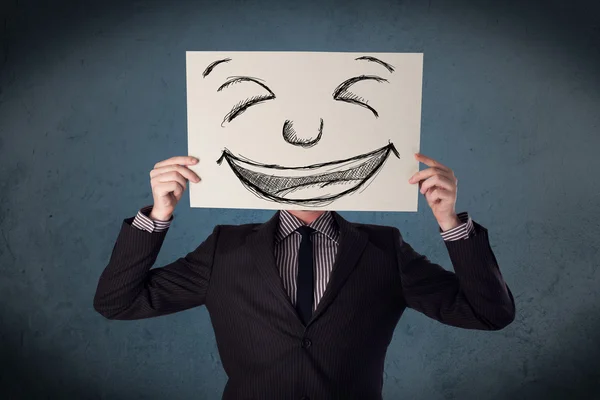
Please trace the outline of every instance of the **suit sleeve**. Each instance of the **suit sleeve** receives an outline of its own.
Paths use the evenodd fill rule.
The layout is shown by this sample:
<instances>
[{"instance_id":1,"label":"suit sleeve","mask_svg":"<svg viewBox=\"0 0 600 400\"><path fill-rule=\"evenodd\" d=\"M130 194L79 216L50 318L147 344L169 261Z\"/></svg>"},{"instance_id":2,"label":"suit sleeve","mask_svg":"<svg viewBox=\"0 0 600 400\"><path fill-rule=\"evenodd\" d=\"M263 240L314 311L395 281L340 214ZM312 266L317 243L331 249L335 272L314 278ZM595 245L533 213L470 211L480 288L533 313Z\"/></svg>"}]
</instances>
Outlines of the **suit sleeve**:
<instances>
[{"instance_id":1,"label":"suit sleeve","mask_svg":"<svg viewBox=\"0 0 600 400\"><path fill-rule=\"evenodd\" d=\"M445 242L455 272L448 271L439 265L429 261L427 257L416 252L402 237L398 229L394 228L394 239L402 283L403 293L407 306L445 324L466 329L491 330L499 330L510 324L515 319L515 305L513 296L502 276L495 256L490 246L487 229L473 221L474 230L470 238Z\"/></svg>"},{"instance_id":2,"label":"suit sleeve","mask_svg":"<svg viewBox=\"0 0 600 400\"><path fill-rule=\"evenodd\" d=\"M211 235L193 251L165 266L152 269L168 230L160 232L148 232L132 226L133 217L124 220L108 264L100 276L93 303L95 310L108 319L130 320L154 317L174 313L204 304L210 279L215 250L219 234L219 226L215 228Z\"/></svg>"}]
</instances>

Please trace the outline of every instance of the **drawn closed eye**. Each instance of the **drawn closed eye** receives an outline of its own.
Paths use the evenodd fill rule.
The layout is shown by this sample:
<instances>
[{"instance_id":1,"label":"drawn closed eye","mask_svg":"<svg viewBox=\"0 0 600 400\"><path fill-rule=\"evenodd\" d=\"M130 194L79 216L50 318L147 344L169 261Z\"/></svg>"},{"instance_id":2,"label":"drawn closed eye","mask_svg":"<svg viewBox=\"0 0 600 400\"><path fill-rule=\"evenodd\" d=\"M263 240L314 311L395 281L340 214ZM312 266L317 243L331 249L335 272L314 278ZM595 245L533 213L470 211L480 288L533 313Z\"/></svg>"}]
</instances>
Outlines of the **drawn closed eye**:
<instances>
[{"instance_id":1,"label":"drawn closed eye","mask_svg":"<svg viewBox=\"0 0 600 400\"><path fill-rule=\"evenodd\" d=\"M276 97L272 90L263 83L261 79L245 76L237 76L233 77L229 77L227 81L218 88L217 93L233 85L241 83L250 82L258 85L269 93L267 94L261 94L248 97L245 99L238 102L225 116L221 126L223 126L226 122L230 122L238 116L244 113L249 108L254 105L260 104L276 98Z\"/></svg>"},{"instance_id":2,"label":"drawn closed eye","mask_svg":"<svg viewBox=\"0 0 600 400\"><path fill-rule=\"evenodd\" d=\"M361 81L372 80L380 83L385 82L389 82L385 79L377 76L365 75L361 75L346 80L342 83L334 90L333 95L334 100L357 105L369 109L374 114L376 118L380 115L378 113L374 108L368 104L368 100L354 93L349 90L351 86Z\"/></svg>"}]
</instances>

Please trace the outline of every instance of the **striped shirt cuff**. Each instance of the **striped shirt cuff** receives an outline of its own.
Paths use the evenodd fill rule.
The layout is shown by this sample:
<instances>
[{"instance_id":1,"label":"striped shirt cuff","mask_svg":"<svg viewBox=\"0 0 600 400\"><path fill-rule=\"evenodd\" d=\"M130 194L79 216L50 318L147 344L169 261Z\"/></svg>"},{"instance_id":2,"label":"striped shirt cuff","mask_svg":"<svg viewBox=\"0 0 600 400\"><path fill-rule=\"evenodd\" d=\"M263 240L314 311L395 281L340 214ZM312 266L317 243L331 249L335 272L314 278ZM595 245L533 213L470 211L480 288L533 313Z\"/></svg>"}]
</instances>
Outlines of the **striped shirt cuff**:
<instances>
[{"instance_id":1,"label":"striped shirt cuff","mask_svg":"<svg viewBox=\"0 0 600 400\"><path fill-rule=\"evenodd\" d=\"M167 221L152 220L149 215L153 207L154 206L150 205L144 207L140 210L138 212L132 223L132 226L151 233L156 232L162 232L167 230L173 220L173 216ZM443 231L439 228L443 240L447 241L451 241L469 238L474 230L473 221L466 211L458 214L459 219L461 220L462 224L454 228L447 231Z\"/></svg>"},{"instance_id":2,"label":"striped shirt cuff","mask_svg":"<svg viewBox=\"0 0 600 400\"><path fill-rule=\"evenodd\" d=\"M142 208L138 212L132 223L134 227L151 233L156 232L161 232L165 231L169 228L174 216L173 216L167 221L152 220L149 215L153 207L154 206L150 205Z\"/></svg>"},{"instance_id":3,"label":"striped shirt cuff","mask_svg":"<svg viewBox=\"0 0 600 400\"><path fill-rule=\"evenodd\" d=\"M462 224L454 228L447 231L442 231L441 227L439 229L442 237L444 241L453 241L462 239L466 239L470 237L474 230L473 222L471 218L466 211L458 214L458 218L461 220Z\"/></svg>"}]
</instances>

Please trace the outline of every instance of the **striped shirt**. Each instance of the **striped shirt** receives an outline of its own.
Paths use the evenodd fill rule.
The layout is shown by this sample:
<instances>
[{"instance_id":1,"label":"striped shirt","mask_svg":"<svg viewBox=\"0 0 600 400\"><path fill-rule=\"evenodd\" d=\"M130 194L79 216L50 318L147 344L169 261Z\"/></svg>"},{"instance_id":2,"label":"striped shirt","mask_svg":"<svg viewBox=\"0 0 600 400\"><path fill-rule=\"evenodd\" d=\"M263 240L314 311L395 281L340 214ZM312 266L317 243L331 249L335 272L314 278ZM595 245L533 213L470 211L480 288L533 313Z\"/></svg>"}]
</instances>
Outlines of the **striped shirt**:
<instances>
[{"instance_id":1,"label":"striped shirt","mask_svg":"<svg viewBox=\"0 0 600 400\"><path fill-rule=\"evenodd\" d=\"M310 235L313 246L314 277L314 294L313 311L315 310L326 288L336 256L339 244L339 233L336 222L330 212L325 212L309 225L315 231ZM275 239L275 257L284 286L294 306L296 298L296 279L298 271L298 254L302 236L296 229L305 224L287 211L281 211L280 216L279 227Z\"/></svg>"},{"instance_id":2,"label":"striped shirt","mask_svg":"<svg viewBox=\"0 0 600 400\"><path fill-rule=\"evenodd\" d=\"M331 274L339 245L339 233L337 225L331 212L325 212L308 226L315 230L312 234L313 251L315 274L314 291L314 311L323 295ZM287 211L281 211L278 231L275 238L275 258L284 287L288 294L293 305L296 301L296 282L298 267L298 253L302 235L294 230L305 224ZM167 221L152 220L148 217L152 209L152 204L139 210L132 223L134 227L150 232L159 232L167 230L173 220L173 216ZM445 241L468 239L474 230L473 222L467 212L457 214L462 224L448 231L439 230L442 237Z\"/></svg>"}]
</instances>

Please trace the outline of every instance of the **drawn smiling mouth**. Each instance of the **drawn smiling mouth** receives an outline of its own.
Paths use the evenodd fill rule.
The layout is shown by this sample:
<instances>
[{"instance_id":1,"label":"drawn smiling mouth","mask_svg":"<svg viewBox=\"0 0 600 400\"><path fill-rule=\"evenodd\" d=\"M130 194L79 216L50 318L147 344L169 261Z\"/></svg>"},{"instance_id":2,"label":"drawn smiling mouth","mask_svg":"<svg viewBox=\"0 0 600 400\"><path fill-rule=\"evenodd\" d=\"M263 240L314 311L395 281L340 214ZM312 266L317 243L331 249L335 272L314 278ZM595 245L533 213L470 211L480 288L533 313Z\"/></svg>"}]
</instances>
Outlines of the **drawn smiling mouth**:
<instances>
[{"instance_id":1,"label":"drawn smiling mouth","mask_svg":"<svg viewBox=\"0 0 600 400\"><path fill-rule=\"evenodd\" d=\"M220 166L224 159L245 188L261 198L281 203L311 206L324 206L341 197L355 192L368 183L381 169L392 152L397 158L401 157L392 142L385 146L376 150L354 157L341 160L299 167L285 167L280 165L259 163L245 158L234 155L226 148L217 162Z\"/></svg>"}]
</instances>

